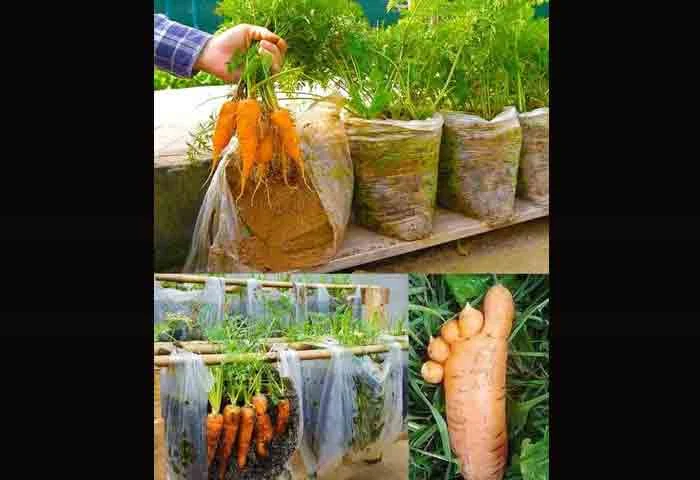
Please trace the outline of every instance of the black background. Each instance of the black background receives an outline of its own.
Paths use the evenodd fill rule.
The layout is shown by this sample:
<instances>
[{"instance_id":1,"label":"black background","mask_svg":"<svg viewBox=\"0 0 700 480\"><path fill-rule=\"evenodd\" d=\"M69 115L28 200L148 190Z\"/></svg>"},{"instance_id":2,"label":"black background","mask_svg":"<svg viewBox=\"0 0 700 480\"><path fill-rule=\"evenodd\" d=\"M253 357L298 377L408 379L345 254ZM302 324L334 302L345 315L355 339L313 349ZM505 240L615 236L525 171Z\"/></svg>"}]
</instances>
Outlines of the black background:
<instances>
[{"instance_id":1,"label":"black background","mask_svg":"<svg viewBox=\"0 0 700 480\"><path fill-rule=\"evenodd\" d=\"M1 390L6 463L29 476L68 474L69 478L143 478L151 472L151 321L153 188L151 160L152 74L149 3L131 2L127 5L88 4L74 7L52 4L5 14L4 127L0 198L0 250L2 254L2 335L26 335L1 342L5 361ZM698 177L692 27L684 26L681 11L671 21L657 10L555 1L551 9L551 254L552 298L551 469L554 480L581 473L592 478L682 478L692 477L694 434L698 426L693 384L697 375L697 278L699 270L697 212ZM11 20L31 17L30 23Z\"/></svg>"}]
</instances>

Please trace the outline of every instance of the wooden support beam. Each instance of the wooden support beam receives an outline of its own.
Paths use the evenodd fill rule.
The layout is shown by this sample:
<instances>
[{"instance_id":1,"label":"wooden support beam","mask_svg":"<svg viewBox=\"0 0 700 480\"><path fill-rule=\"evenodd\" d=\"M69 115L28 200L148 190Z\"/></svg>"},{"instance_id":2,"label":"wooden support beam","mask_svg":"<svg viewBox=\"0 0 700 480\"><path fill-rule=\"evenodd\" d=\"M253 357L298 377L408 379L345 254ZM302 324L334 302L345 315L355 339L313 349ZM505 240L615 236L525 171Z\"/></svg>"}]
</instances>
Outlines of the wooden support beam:
<instances>
[{"instance_id":1,"label":"wooden support beam","mask_svg":"<svg viewBox=\"0 0 700 480\"><path fill-rule=\"evenodd\" d=\"M179 283L191 283L202 284L206 283L208 276L203 275L164 273L156 273L154 277L156 281ZM305 283L303 282L297 282L297 286L302 286L308 288L345 289L359 289L378 288L374 285L352 284ZM290 289L294 287L294 282L277 281L267 280L259 280L258 283L263 287L267 287L285 289ZM248 284L247 279L235 278L225 278L224 281L227 286L235 286L244 287Z\"/></svg>"},{"instance_id":2,"label":"wooden support beam","mask_svg":"<svg viewBox=\"0 0 700 480\"><path fill-rule=\"evenodd\" d=\"M227 354L204 354L200 355L206 365L217 365L227 363L235 363L257 361L261 361L274 362L279 360L279 354L275 352L261 353ZM345 349L350 353L357 356L388 352L390 349L389 345L372 345L368 346L352 347ZM302 361L323 359L327 359L331 358L331 350L325 349L300 351L299 358ZM168 355L156 355L154 358L154 365L158 367L166 367L176 364L178 360ZM403 342L399 342L401 346L402 350L408 350L408 344Z\"/></svg>"}]
</instances>

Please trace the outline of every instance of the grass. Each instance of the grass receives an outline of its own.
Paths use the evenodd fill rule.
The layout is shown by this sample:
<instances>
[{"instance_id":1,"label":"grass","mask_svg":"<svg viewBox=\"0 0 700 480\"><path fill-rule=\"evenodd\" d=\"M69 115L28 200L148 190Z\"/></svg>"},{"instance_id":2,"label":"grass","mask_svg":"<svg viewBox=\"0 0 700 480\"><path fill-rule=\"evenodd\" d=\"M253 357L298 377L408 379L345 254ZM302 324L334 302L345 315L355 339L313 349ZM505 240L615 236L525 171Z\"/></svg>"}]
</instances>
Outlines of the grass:
<instances>
[{"instance_id":1,"label":"grass","mask_svg":"<svg viewBox=\"0 0 700 480\"><path fill-rule=\"evenodd\" d=\"M409 355L409 415L408 422L411 459L409 473L410 480L460 478L459 466L451 451L445 416L443 387L424 383L420 373L422 363L427 357L425 349L431 335L437 335L439 328L444 321L456 315L467 301L479 309L487 288L499 281L511 290L515 300L517 313L509 340L509 355L507 375L507 402L509 445L509 458L505 480L546 480L548 476L549 438L549 339L549 284L547 275L410 275L409 333L411 344Z\"/></svg>"}]
</instances>

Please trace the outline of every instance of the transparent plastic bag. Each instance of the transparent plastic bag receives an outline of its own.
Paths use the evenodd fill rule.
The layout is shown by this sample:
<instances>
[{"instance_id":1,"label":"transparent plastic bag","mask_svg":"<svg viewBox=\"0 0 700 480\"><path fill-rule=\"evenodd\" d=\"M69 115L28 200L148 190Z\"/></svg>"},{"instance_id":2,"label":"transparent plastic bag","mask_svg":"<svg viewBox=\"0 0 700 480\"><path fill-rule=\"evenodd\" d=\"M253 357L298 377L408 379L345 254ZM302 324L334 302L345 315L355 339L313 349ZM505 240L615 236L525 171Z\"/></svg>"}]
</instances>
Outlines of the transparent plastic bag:
<instances>
[{"instance_id":1,"label":"transparent plastic bag","mask_svg":"<svg viewBox=\"0 0 700 480\"><path fill-rule=\"evenodd\" d=\"M237 272L264 271L284 271L314 267L326 263L333 258L342 243L350 216L353 191L353 170L347 138L340 116L340 102L332 99L315 102L307 110L294 114L303 154L306 176L310 187L291 188L272 175L256 196L252 188L245 188L240 201L234 201L232 191L239 191L238 155L239 147L238 140L233 137L215 171L199 212L190 253L184 271Z\"/></svg>"},{"instance_id":2,"label":"transparent plastic bag","mask_svg":"<svg viewBox=\"0 0 700 480\"><path fill-rule=\"evenodd\" d=\"M169 322L169 332L164 334L163 341L176 340L201 340L206 330L210 328L222 325L224 320L226 299L225 294L225 279L216 277L208 277L205 284L204 289L190 290L186 291L182 290L166 288L156 285L154 291L154 323L159 324Z\"/></svg>"},{"instance_id":3,"label":"transparent plastic bag","mask_svg":"<svg viewBox=\"0 0 700 480\"><path fill-rule=\"evenodd\" d=\"M435 209L439 156L443 119L441 115L437 114L430 119L406 121L390 120L367 120L351 117L345 120L354 165L356 186L353 207L355 222L379 233L404 240L415 240L427 237L432 232Z\"/></svg>"},{"instance_id":4,"label":"transparent plastic bag","mask_svg":"<svg viewBox=\"0 0 700 480\"><path fill-rule=\"evenodd\" d=\"M331 310L331 298L328 291L325 287L321 287L314 290L310 307L311 311L317 314L325 315L329 315Z\"/></svg>"},{"instance_id":5,"label":"transparent plastic bag","mask_svg":"<svg viewBox=\"0 0 700 480\"><path fill-rule=\"evenodd\" d=\"M355 394L353 355L341 347L330 345L331 360L322 360L304 361L302 365L304 416L304 434L301 447L305 465L308 474L324 475L337 467L350 447L352 439L353 420L357 414Z\"/></svg>"},{"instance_id":6,"label":"transparent plastic bag","mask_svg":"<svg viewBox=\"0 0 700 480\"><path fill-rule=\"evenodd\" d=\"M176 362L161 372L161 394L163 414L165 422L168 456L168 480L207 480L207 451L205 419L207 414L208 393L213 384L213 378L209 370L198 355L177 348L169 357Z\"/></svg>"},{"instance_id":7,"label":"transparent plastic bag","mask_svg":"<svg viewBox=\"0 0 700 480\"><path fill-rule=\"evenodd\" d=\"M406 400L406 392L404 384L404 372L405 364L400 345L392 339L389 352L376 356L378 361L373 360L370 356L356 357L357 408L361 413L354 422L353 441L353 454L360 455L373 451L379 452L396 441L404 428L404 418L403 413Z\"/></svg>"},{"instance_id":8,"label":"transparent plastic bag","mask_svg":"<svg viewBox=\"0 0 700 480\"><path fill-rule=\"evenodd\" d=\"M308 317L308 292L305 286L296 282L293 282L293 294L295 306L294 321L296 323L305 323Z\"/></svg>"},{"instance_id":9,"label":"transparent plastic bag","mask_svg":"<svg viewBox=\"0 0 700 480\"><path fill-rule=\"evenodd\" d=\"M489 122L480 117L457 112L444 112L445 125L440 157L438 203L444 207L485 221L491 224L498 224L508 222L514 213L515 197L522 138L522 134L516 109L508 106L505 110Z\"/></svg>"},{"instance_id":10,"label":"transparent plastic bag","mask_svg":"<svg viewBox=\"0 0 700 480\"><path fill-rule=\"evenodd\" d=\"M539 204L548 204L549 200L549 109L545 107L528 112L519 115L519 120L522 130L522 148L521 152L517 191L518 195Z\"/></svg>"}]
</instances>

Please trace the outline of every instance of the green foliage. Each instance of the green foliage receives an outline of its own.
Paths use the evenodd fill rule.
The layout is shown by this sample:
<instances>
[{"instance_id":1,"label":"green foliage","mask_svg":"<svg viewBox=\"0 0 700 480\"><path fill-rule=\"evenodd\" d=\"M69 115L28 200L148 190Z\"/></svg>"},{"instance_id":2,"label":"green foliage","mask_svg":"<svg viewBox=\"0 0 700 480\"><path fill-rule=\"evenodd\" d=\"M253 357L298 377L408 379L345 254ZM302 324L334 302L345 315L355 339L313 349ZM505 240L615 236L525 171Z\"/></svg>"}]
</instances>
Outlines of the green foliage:
<instances>
[{"instance_id":1,"label":"green foliage","mask_svg":"<svg viewBox=\"0 0 700 480\"><path fill-rule=\"evenodd\" d=\"M410 275L410 287L409 334L411 342L409 354L409 442L411 453L410 480L439 478L448 479L460 479L459 466L451 451L446 421L443 388L423 381L419 370L427 357L426 348L430 336L436 335L444 321L456 315L467 301L479 309L487 289L496 282L504 283L513 293L516 306L516 316L509 342L509 354L507 374L507 404L510 459L505 480L546 480L548 471L549 373L549 284L547 275Z\"/></svg>"},{"instance_id":2,"label":"green foliage","mask_svg":"<svg viewBox=\"0 0 700 480\"><path fill-rule=\"evenodd\" d=\"M197 73L193 78L181 78L173 75L167 72L155 69L154 74L154 90L173 89L189 88L192 87L205 86L224 85L223 81L209 74L202 72Z\"/></svg>"}]
</instances>

